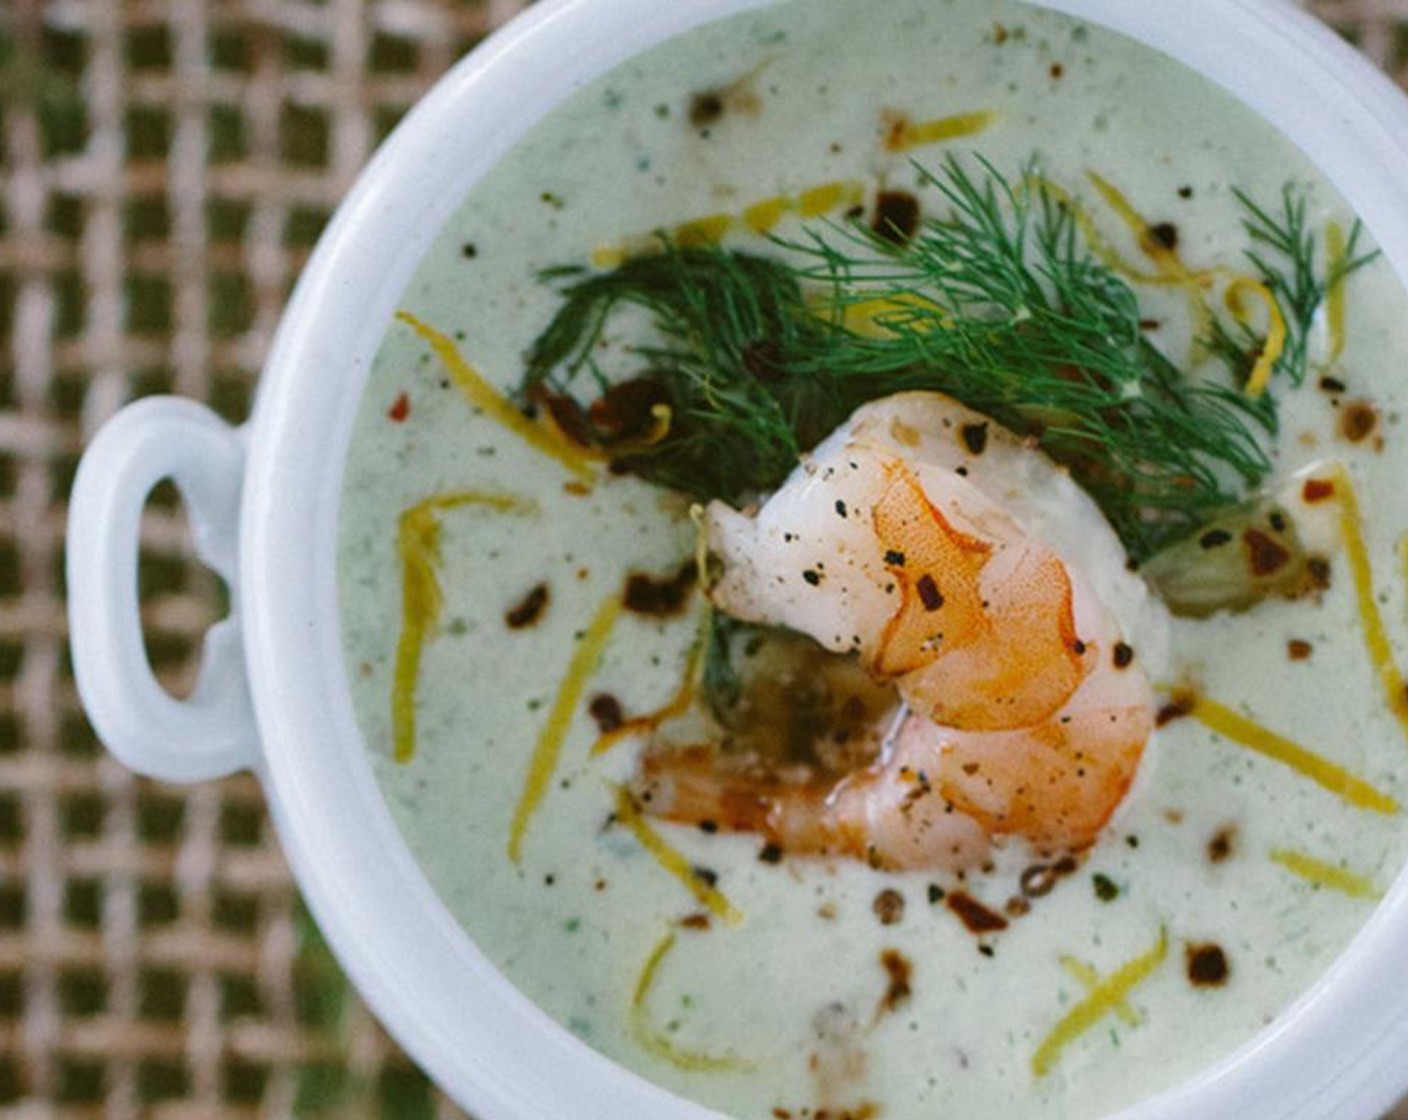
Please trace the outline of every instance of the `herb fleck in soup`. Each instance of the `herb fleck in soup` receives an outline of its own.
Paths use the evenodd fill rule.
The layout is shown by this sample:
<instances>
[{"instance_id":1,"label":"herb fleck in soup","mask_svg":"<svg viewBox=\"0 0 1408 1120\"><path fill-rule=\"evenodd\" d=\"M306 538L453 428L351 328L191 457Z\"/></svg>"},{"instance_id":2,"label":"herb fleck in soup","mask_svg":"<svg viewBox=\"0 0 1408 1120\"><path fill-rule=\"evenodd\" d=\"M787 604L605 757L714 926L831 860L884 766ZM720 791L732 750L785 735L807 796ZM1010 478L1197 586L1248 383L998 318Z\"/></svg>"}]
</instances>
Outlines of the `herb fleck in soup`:
<instances>
[{"instance_id":1,"label":"herb fleck in soup","mask_svg":"<svg viewBox=\"0 0 1408 1120\"><path fill-rule=\"evenodd\" d=\"M1397 653L1404 640L1402 391L1392 370L1408 343L1404 291L1332 186L1268 125L1174 62L1101 29L1013 2L897 0L880 11L837 0L793 0L698 29L616 69L547 116L468 194L405 292L366 388L344 486L340 563L344 634L354 700L379 782L421 867L478 946L527 994L588 1044L661 1084L736 1117L995 1115L1095 1118L1177 1083L1251 1039L1325 971L1400 868L1408 704Z\"/></svg>"}]
</instances>

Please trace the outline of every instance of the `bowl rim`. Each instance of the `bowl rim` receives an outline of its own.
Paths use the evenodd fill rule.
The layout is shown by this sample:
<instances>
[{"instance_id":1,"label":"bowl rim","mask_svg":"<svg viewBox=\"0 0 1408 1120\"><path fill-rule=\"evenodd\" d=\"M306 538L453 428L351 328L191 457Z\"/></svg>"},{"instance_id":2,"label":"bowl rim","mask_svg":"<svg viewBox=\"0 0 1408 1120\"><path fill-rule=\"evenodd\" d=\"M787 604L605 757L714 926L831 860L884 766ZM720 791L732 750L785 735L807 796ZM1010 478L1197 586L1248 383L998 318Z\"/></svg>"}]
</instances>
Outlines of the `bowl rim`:
<instances>
[{"instance_id":1,"label":"bowl rim","mask_svg":"<svg viewBox=\"0 0 1408 1120\"><path fill-rule=\"evenodd\" d=\"M606 1120L625 1115L700 1120L721 1115L669 1093L592 1050L521 995L474 946L422 875L383 801L352 712L342 658L334 563L342 478L355 408L390 316L422 255L471 186L535 121L590 79L670 36L774 0L696 0L688 5L661 5L658 0L546 0L491 37L456 66L403 121L358 180L313 254L276 335L247 432L250 453L242 504L240 572L247 665L264 749L257 769L287 856L310 907L352 980L394 1036L454 1099L486 1120L561 1115ZM1359 212L1401 279L1408 279L1408 146L1408 103L1387 79L1318 22L1278 0L1026 0L1124 33L1172 56L1233 93L1296 142ZM1408 871L1334 965L1266 1031L1192 1080L1119 1113L1120 1120L1163 1120L1207 1116L1367 1118L1390 1105L1408 1077L1393 1071L1408 1043L1408 1005L1384 982L1378 961L1408 961ZM513 119L480 111L480 105L515 105Z\"/></svg>"}]
</instances>

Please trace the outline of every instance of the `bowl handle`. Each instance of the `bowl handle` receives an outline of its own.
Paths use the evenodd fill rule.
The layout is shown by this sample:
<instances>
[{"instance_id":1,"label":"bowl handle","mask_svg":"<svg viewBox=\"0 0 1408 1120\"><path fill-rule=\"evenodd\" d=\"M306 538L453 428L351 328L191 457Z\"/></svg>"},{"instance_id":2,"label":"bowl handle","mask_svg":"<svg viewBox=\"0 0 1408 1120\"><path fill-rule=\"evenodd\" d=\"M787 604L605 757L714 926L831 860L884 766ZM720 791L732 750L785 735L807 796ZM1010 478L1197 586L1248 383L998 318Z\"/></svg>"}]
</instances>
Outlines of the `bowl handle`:
<instances>
[{"instance_id":1,"label":"bowl handle","mask_svg":"<svg viewBox=\"0 0 1408 1120\"><path fill-rule=\"evenodd\" d=\"M200 404L172 397L151 397L126 407L99 431L82 458L71 497L67 541L67 582L72 654L78 691L100 739L129 767L148 776L173 781L200 781L254 766L258 759L257 729L246 676L239 621L238 536L244 455L242 435ZM186 700L174 698L155 680L143 643L137 576L140 521L146 499L158 482L170 478L188 507L197 555L225 580L230 592L230 614L206 633L197 685Z\"/></svg>"}]
</instances>

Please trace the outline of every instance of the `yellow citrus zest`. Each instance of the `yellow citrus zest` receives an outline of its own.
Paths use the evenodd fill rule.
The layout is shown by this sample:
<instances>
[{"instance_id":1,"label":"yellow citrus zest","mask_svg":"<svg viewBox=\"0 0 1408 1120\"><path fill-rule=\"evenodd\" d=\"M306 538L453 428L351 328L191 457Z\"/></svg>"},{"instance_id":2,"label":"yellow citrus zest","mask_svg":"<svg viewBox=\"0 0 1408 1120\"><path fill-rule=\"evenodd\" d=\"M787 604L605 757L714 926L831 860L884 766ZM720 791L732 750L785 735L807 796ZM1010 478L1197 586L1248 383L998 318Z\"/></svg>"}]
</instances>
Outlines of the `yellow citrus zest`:
<instances>
[{"instance_id":1,"label":"yellow citrus zest","mask_svg":"<svg viewBox=\"0 0 1408 1120\"><path fill-rule=\"evenodd\" d=\"M1290 767L1356 808L1391 815L1399 812L1399 806L1393 798L1334 763L1219 703L1200 695L1193 700L1190 715L1207 727L1230 741Z\"/></svg>"},{"instance_id":2,"label":"yellow citrus zest","mask_svg":"<svg viewBox=\"0 0 1408 1120\"><path fill-rule=\"evenodd\" d=\"M1087 171L1087 178L1105 202L1126 225L1140 249L1157 267L1156 276L1152 279L1126 272L1127 277L1136 282L1181 287L1185 290L1196 339L1207 335L1211 316L1204 294L1218 276L1218 270L1192 270L1183 260L1175 244L1168 244L1157 235L1156 229L1118 187L1094 171ZM1089 226L1083 226L1083 231L1088 232Z\"/></svg>"},{"instance_id":3,"label":"yellow citrus zest","mask_svg":"<svg viewBox=\"0 0 1408 1120\"><path fill-rule=\"evenodd\" d=\"M651 1022L648 1005L648 998L662 964L677 943L676 933L670 932L658 942L646 960L635 986L630 1009L630 1026L632 1037L641 1048L681 1070L692 1072L717 1072L752 1068L751 1063L732 1056L716 1056L683 1049L675 1044L668 1034L657 1029Z\"/></svg>"},{"instance_id":4,"label":"yellow citrus zest","mask_svg":"<svg viewBox=\"0 0 1408 1120\"><path fill-rule=\"evenodd\" d=\"M1069 955L1060 956L1060 964L1091 993L1099 986L1101 978L1093 966L1084 961ZM1128 1026L1137 1026L1142 1018L1129 1004L1126 999L1122 998L1111 1004L1111 1011Z\"/></svg>"},{"instance_id":5,"label":"yellow citrus zest","mask_svg":"<svg viewBox=\"0 0 1408 1120\"><path fill-rule=\"evenodd\" d=\"M989 128L1000 119L1000 114L990 109L952 115L921 122L904 122L890 134L887 145L892 151L908 151L918 147L979 134Z\"/></svg>"},{"instance_id":6,"label":"yellow citrus zest","mask_svg":"<svg viewBox=\"0 0 1408 1120\"><path fill-rule=\"evenodd\" d=\"M1054 1066L1065 1047L1089 1030L1108 1013L1125 1004L1129 994L1161 965L1167 956L1168 942L1166 930L1161 929L1157 943L1151 949L1127 962L1092 987L1086 996L1068 1011L1039 1045L1031 1060L1032 1071L1036 1077L1046 1076Z\"/></svg>"},{"instance_id":7,"label":"yellow citrus zest","mask_svg":"<svg viewBox=\"0 0 1408 1120\"><path fill-rule=\"evenodd\" d=\"M663 705L652 711L624 721L620 726L600 735L590 749L593 756L605 753L624 739L653 732L666 722L687 713L693 701L696 693L710 621L707 610L702 616L699 631L687 654L679 685L671 698Z\"/></svg>"},{"instance_id":8,"label":"yellow citrus zest","mask_svg":"<svg viewBox=\"0 0 1408 1120\"><path fill-rule=\"evenodd\" d=\"M686 887L699 903L730 925L738 925L744 917L723 894L700 877L687 859L647 823L631 795L624 787L616 787L616 817L663 869L670 873Z\"/></svg>"},{"instance_id":9,"label":"yellow citrus zest","mask_svg":"<svg viewBox=\"0 0 1408 1120\"><path fill-rule=\"evenodd\" d=\"M742 214L743 223L753 232L759 235L768 235L787 213L795 208L795 200L787 196L775 196L760 201L746 208Z\"/></svg>"},{"instance_id":10,"label":"yellow citrus zest","mask_svg":"<svg viewBox=\"0 0 1408 1120\"><path fill-rule=\"evenodd\" d=\"M1287 338L1287 328L1284 315L1277 300L1265 284L1249 276L1240 275L1233 278L1226 288L1224 300L1228 309L1240 324L1247 325L1250 320L1243 298L1244 293L1253 295L1263 303L1267 318L1267 334L1244 389L1247 396L1255 398L1264 393L1269 384L1276 363L1283 354Z\"/></svg>"},{"instance_id":11,"label":"yellow citrus zest","mask_svg":"<svg viewBox=\"0 0 1408 1120\"><path fill-rule=\"evenodd\" d=\"M1347 247L1344 229L1338 222L1330 221L1326 228L1327 271L1330 280L1326 296L1326 317L1329 346L1326 365L1333 366L1340 360L1345 346L1347 305L1346 296L1346 257Z\"/></svg>"},{"instance_id":12,"label":"yellow citrus zest","mask_svg":"<svg viewBox=\"0 0 1408 1120\"><path fill-rule=\"evenodd\" d=\"M1347 470L1337 466L1332 473L1336 496L1340 505L1339 527L1342 546L1351 572L1365 643L1371 662L1383 688L1388 708L1408 738L1408 689L1396 662L1375 594L1372 570L1363 530L1363 522L1357 495Z\"/></svg>"},{"instance_id":13,"label":"yellow citrus zest","mask_svg":"<svg viewBox=\"0 0 1408 1120\"><path fill-rule=\"evenodd\" d=\"M715 214L688 221L675 228L673 240L679 248L709 248L718 246L734 224L734 217L729 214Z\"/></svg>"},{"instance_id":14,"label":"yellow citrus zest","mask_svg":"<svg viewBox=\"0 0 1408 1120\"><path fill-rule=\"evenodd\" d=\"M796 196L796 208L799 215L805 218L816 217L827 213L841 205L858 203L863 196L863 188L859 183L848 181L832 181L805 190Z\"/></svg>"},{"instance_id":15,"label":"yellow citrus zest","mask_svg":"<svg viewBox=\"0 0 1408 1120\"><path fill-rule=\"evenodd\" d=\"M1269 854L1272 860L1295 875L1315 885L1325 887L1355 898L1378 900L1383 894L1370 879L1337 866L1320 860L1305 853L1287 849L1273 849Z\"/></svg>"},{"instance_id":16,"label":"yellow citrus zest","mask_svg":"<svg viewBox=\"0 0 1408 1120\"><path fill-rule=\"evenodd\" d=\"M444 594L437 574L441 563L441 512L459 507L478 506L502 512L526 513L536 508L532 502L515 496L469 491L433 495L403 512L398 520L398 549L402 572L402 624L395 651L391 702L394 757L398 763L408 763L415 754L416 718L415 695L425 643L438 636Z\"/></svg>"},{"instance_id":17,"label":"yellow citrus zest","mask_svg":"<svg viewBox=\"0 0 1408 1120\"><path fill-rule=\"evenodd\" d=\"M718 246L727 235L739 228L760 236L768 236L785 215L794 212L805 218L819 217L840 207L859 204L865 196L865 184L854 180L839 180L824 183L805 189L794 195L771 196L749 205L736 214L720 213L689 220L671 229L647 236L630 237L619 243L600 246L593 251L592 262L598 268L615 268L632 258L658 253L666 246L673 245L679 248L710 248Z\"/></svg>"},{"instance_id":18,"label":"yellow citrus zest","mask_svg":"<svg viewBox=\"0 0 1408 1120\"><path fill-rule=\"evenodd\" d=\"M535 450L554 460L584 481L595 482L596 474L586 454L555 432L541 426L529 419L463 357L453 340L406 310L396 312L396 318L411 328L429 345L469 403L521 439Z\"/></svg>"},{"instance_id":19,"label":"yellow citrus zest","mask_svg":"<svg viewBox=\"0 0 1408 1120\"><path fill-rule=\"evenodd\" d=\"M522 844L529 824L547 791L557 766L562 747L588 680L595 670L622 610L621 599L613 593L602 602L575 649L531 758L522 791L511 822L508 849L509 859L516 864L521 858Z\"/></svg>"}]
</instances>

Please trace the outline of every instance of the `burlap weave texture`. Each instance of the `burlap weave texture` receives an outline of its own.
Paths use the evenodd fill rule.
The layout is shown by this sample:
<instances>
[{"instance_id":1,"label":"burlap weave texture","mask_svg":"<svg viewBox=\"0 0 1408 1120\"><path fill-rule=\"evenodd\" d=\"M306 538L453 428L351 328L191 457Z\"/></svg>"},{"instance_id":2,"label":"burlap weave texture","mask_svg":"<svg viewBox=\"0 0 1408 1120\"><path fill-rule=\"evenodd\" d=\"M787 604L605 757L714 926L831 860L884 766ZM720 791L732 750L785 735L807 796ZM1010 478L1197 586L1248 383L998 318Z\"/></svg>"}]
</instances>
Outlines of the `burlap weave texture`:
<instances>
[{"instance_id":1,"label":"burlap weave texture","mask_svg":"<svg viewBox=\"0 0 1408 1120\"><path fill-rule=\"evenodd\" d=\"M168 391L205 401L228 419L241 422L288 291L324 223L382 136L454 59L521 7L524 0L0 0L0 1120L283 1117L412 1120L460 1116L394 1048L354 996L305 915L250 777L177 789L137 778L103 753L81 715L67 658L62 554L67 495L83 440L128 400ZM193 682L200 633L223 609L219 583L192 558L180 506L163 490L143 521L143 611L152 659L164 683L180 692ZM1408 78L1408 0L1320 0L1314 8L1401 80Z\"/></svg>"}]
</instances>

